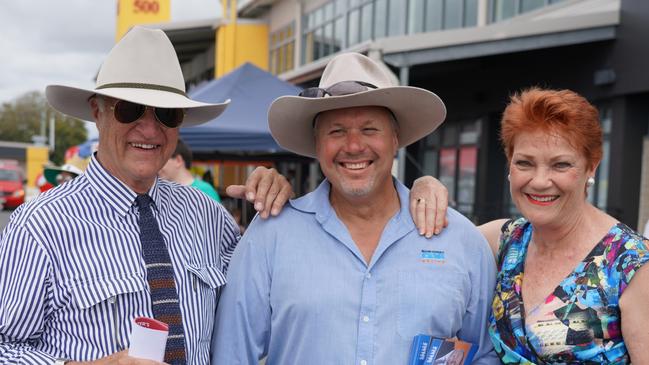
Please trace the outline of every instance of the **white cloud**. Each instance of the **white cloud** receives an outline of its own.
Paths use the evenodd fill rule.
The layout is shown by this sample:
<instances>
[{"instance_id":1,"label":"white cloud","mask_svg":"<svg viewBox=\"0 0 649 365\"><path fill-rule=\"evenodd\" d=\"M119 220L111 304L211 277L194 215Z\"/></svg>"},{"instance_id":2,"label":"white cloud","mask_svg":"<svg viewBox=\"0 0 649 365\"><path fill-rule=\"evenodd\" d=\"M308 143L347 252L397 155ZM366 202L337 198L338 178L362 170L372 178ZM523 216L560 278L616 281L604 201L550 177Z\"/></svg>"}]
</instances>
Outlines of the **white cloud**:
<instances>
[{"instance_id":1,"label":"white cloud","mask_svg":"<svg viewBox=\"0 0 649 365\"><path fill-rule=\"evenodd\" d=\"M63 84L80 87L93 87L94 79L103 59L113 46L116 26L116 0L19 0L15 1L3 1L0 13L0 49L4 50L0 61L0 103L10 101L30 91L43 91L48 84ZM220 0L172 0L172 20L185 20L218 17L221 13Z\"/></svg>"},{"instance_id":2,"label":"white cloud","mask_svg":"<svg viewBox=\"0 0 649 365\"><path fill-rule=\"evenodd\" d=\"M85 88L93 88L95 77L104 58L115 42L117 0L8 0L2 2L0 13L0 47L3 51L3 55L0 59L0 103L8 102L30 91L43 91L48 84L61 84ZM172 0L171 16L173 21L212 18L220 16L221 12L220 0ZM93 123L87 123L90 137L96 136L96 129Z\"/></svg>"}]
</instances>

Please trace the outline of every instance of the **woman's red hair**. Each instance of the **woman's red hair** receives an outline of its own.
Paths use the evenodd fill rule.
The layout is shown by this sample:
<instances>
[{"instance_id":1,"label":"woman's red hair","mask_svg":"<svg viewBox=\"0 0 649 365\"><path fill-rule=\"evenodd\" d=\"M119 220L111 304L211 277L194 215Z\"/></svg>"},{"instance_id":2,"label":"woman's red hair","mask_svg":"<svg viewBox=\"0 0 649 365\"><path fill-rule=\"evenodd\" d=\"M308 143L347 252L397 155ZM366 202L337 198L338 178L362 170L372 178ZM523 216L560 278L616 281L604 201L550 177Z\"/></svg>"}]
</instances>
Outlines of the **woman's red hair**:
<instances>
[{"instance_id":1,"label":"woman's red hair","mask_svg":"<svg viewBox=\"0 0 649 365\"><path fill-rule=\"evenodd\" d=\"M597 109L583 97L573 91L531 88L511 96L510 101L503 114L501 124L501 139L507 158L511 160L516 136L521 132L532 132L541 131L548 134L563 137L578 151L586 158L589 168L595 168L602 158L602 132Z\"/></svg>"}]
</instances>

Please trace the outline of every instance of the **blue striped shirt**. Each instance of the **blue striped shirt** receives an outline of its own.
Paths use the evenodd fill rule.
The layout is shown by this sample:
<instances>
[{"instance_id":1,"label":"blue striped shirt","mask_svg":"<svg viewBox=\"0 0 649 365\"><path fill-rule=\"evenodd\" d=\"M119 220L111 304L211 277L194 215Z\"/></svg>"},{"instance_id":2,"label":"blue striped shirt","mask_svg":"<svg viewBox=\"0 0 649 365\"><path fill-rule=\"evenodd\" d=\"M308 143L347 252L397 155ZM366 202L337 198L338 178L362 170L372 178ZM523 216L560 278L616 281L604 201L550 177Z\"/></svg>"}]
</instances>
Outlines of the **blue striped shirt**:
<instances>
[{"instance_id":1,"label":"blue striped shirt","mask_svg":"<svg viewBox=\"0 0 649 365\"><path fill-rule=\"evenodd\" d=\"M145 276L146 271L140 245L137 208L134 204L136 193L111 175L93 157L85 174L44 194L15 210L0 240L0 363L51 364L56 357L81 361L94 360L127 348L133 318L140 316L152 317L149 289ZM188 364L208 364L210 342L219 290L225 283L225 275L230 258L239 237L238 227L223 207L196 189L157 179L149 192L154 202L154 213L166 242L174 268L186 338Z\"/></svg>"}]
</instances>

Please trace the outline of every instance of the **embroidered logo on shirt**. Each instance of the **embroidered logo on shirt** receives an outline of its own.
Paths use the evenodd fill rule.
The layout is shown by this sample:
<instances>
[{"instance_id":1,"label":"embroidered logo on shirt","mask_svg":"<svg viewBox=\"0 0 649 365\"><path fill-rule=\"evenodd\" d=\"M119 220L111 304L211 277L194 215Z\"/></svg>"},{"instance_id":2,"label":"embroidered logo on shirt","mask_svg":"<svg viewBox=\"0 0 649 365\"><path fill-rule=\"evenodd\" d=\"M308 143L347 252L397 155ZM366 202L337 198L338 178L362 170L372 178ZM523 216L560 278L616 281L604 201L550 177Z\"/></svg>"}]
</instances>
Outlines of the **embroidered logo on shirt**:
<instances>
[{"instance_id":1,"label":"embroidered logo on shirt","mask_svg":"<svg viewBox=\"0 0 649 365\"><path fill-rule=\"evenodd\" d=\"M445 261L445 253L444 251L432 250L421 250L420 259L420 261L424 263L428 263L443 264Z\"/></svg>"}]
</instances>

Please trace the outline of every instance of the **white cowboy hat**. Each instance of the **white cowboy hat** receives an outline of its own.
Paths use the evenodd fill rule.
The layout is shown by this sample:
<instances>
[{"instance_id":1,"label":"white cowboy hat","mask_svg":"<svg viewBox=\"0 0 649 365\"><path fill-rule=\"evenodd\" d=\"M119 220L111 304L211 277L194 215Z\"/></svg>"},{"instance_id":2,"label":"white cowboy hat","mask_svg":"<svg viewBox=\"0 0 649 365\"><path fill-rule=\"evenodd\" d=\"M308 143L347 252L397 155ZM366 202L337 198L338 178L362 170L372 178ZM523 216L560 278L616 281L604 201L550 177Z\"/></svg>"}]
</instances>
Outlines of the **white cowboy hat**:
<instances>
[{"instance_id":1,"label":"white cowboy hat","mask_svg":"<svg viewBox=\"0 0 649 365\"><path fill-rule=\"evenodd\" d=\"M388 108L394 115L399 126L399 147L407 146L432 132L444 121L446 114L445 105L439 97L430 91L421 88L395 85L388 70L366 56L356 53L344 53L334 57L327 65L320 80L319 88L325 90L342 82L360 82L362 91L339 96L326 94L322 97L284 96L278 98L271 104L268 117L271 134L280 146L297 154L312 157L316 156L313 128L313 121L317 114L327 110L364 106L382 106ZM375 88L361 86L364 84L372 84Z\"/></svg>"},{"instance_id":2,"label":"white cowboy hat","mask_svg":"<svg viewBox=\"0 0 649 365\"><path fill-rule=\"evenodd\" d=\"M95 94L155 107L172 108L184 108L186 113L182 126L197 125L214 119L224 111L230 100L217 104L212 104L195 101L188 98L185 93L185 84L178 58L171 42L163 31L136 26L127 33L113 48L100 68L94 91L61 85L49 85L46 89L46 97L51 106L63 113L83 120L94 121L88 99Z\"/></svg>"}]
</instances>

